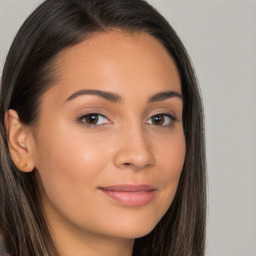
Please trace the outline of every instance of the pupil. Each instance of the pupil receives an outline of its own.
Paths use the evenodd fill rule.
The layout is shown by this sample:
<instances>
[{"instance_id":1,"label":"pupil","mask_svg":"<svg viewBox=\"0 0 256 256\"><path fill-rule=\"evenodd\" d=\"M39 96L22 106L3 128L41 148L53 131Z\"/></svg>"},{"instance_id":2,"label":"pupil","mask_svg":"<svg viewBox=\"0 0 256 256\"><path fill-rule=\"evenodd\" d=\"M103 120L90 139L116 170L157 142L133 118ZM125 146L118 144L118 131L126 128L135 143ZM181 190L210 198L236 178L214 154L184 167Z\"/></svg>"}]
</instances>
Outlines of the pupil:
<instances>
[{"instance_id":1,"label":"pupil","mask_svg":"<svg viewBox=\"0 0 256 256\"><path fill-rule=\"evenodd\" d=\"M98 116L93 114L92 115L88 115L86 118L86 122L88 123L95 124L98 122Z\"/></svg>"},{"instance_id":2,"label":"pupil","mask_svg":"<svg viewBox=\"0 0 256 256\"><path fill-rule=\"evenodd\" d=\"M153 119L153 123L158 125L161 124L159 125L163 124L164 120L164 119L163 115L157 115L159 116L154 116Z\"/></svg>"}]
</instances>

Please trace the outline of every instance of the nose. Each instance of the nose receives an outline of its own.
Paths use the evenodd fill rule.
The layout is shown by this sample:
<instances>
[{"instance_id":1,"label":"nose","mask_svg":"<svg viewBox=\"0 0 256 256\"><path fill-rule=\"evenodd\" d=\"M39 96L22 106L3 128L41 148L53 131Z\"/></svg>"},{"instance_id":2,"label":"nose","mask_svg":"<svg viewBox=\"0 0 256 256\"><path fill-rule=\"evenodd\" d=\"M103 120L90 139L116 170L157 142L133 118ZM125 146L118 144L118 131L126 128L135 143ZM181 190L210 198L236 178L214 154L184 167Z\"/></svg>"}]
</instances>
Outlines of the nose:
<instances>
[{"instance_id":1,"label":"nose","mask_svg":"<svg viewBox=\"0 0 256 256\"><path fill-rule=\"evenodd\" d=\"M131 168L135 170L139 170L151 167L155 164L155 159L150 143L148 136L140 125L134 125L122 130L118 136L117 149L114 159L115 165L121 168Z\"/></svg>"}]
</instances>

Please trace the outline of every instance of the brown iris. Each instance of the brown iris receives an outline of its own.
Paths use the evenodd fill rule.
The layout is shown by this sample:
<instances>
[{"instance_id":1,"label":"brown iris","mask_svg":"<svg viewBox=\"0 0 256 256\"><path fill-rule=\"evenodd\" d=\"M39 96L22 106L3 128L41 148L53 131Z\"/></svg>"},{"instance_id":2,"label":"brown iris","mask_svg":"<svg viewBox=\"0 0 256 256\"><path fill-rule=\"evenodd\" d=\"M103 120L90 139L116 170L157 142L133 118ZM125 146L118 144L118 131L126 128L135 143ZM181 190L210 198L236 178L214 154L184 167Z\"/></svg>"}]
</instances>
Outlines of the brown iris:
<instances>
[{"instance_id":1,"label":"brown iris","mask_svg":"<svg viewBox=\"0 0 256 256\"><path fill-rule=\"evenodd\" d=\"M88 114L90 115L86 115L85 118L86 123L93 124L97 124L99 118L98 114Z\"/></svg>"},{"instance_id":2,"label":"brown iris","mask_svg":"<svg viewBox=\"0 0 256 256\"><path fill-rule=\"evenodd\" d=\"M156 115L151 118L152 122L152 124L157 125L162 125L163 124L165 120L164 115Z\"/></svg>"}]
</instances>

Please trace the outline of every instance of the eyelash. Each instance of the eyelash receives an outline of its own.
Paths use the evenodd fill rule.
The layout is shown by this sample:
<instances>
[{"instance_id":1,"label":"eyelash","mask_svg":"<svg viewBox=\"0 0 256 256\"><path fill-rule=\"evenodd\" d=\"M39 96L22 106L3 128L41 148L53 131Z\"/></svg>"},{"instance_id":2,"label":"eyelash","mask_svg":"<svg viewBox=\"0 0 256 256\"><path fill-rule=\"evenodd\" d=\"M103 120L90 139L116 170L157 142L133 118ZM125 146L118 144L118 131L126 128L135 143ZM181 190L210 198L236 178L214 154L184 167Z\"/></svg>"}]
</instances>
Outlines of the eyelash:
<instances>
[{"instance_id":1,"label":"eyelash","mask_svg":"<svg viewBox=\"0 0 256 256\"><path fill-rule=\"evenodd\" d=\"M81 123L89 128L100 127L104 125L112 123L109 121L107 117L102 114L98 113L89 113L84 115L83 115L76 120L80 123ZM146 121L147 124L165 128L168 127L172 127L177 120L176 116L173 114L174 115L164 113L160 113L152 116ZM101 118L108 120L106 122L99 124L91 124L82 120L93 116L97 116L97 123L100 117ZM165 123L167 118L169 118L169 123L167 124L159 124L161 125L153 124L152 122L152 118L160 118L164 117L164 122L162 123ZM151 123L148 123L148 120L151 120Z\"/></svg>"},{"instance_id":2,"label":"eyelash","mask_svg":"<svg viewBox=\"0 0 256 256\"><path fill-rule=\"evenodd\" d=\"M100 126L111 123L106 116L103 115L99 113L89 113L85 115L82 115L82 116L78 118L78 122L81 123L86 126L90 128L98 127L102 127ZM86 119L88 117L92 116L90 117L95 116L97 116L99 120L99 117L108 120L107 122L100 124L91 124L82 120Z\"/></svg>"},{"instance_id":3,"label":"eyelash","mask_svg":"<svg viewBox=\"0 0 256 256\"><path fill-rule=\"evenodd\" d=\"M174 115L163 113L158 113L160 114L156 114L150 117L147 121L148 123L148 120L151 120L151 123L148 124L158 126L165 128L166 127L170 128L171 127L172 127L177 120L176 116L173 114ZM158 117L164 118L164 122L162 123L165 123L167 118L169 119L169 120L168 124L159 124L161 125L154 124L152 123L152 119L155 118L160 118Z\"/></svg>"}]
</instances>

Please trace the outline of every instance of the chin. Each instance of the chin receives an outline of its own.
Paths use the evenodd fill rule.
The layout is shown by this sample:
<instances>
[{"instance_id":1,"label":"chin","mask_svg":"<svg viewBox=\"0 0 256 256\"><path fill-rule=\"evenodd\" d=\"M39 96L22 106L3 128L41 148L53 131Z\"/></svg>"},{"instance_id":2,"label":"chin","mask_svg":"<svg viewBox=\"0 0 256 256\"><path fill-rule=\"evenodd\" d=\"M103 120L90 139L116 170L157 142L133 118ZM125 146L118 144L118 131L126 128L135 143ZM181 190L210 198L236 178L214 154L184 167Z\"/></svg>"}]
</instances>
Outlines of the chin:
<instances>
[{"instance_id":1,"label":"chin","mask_svg":"<svg viewBox=\"0 0 256 256\"><path fill-rule=\"evenodd\" d=\"M121 238L128 239L134 239L143 237L147 235L154 229L157 224L158 223L154 224L151 223L147 225L140 224L142 225L137 224L135 225L129 225L121 227L119 225L119 229L113 232L114 234L115 232L116 236Z\"/></svg>"}]
</instances>

